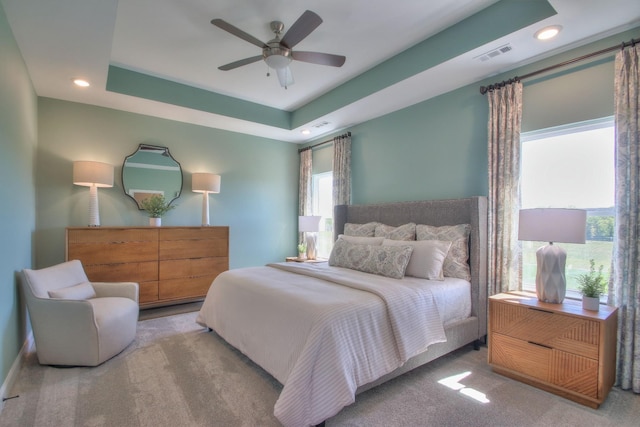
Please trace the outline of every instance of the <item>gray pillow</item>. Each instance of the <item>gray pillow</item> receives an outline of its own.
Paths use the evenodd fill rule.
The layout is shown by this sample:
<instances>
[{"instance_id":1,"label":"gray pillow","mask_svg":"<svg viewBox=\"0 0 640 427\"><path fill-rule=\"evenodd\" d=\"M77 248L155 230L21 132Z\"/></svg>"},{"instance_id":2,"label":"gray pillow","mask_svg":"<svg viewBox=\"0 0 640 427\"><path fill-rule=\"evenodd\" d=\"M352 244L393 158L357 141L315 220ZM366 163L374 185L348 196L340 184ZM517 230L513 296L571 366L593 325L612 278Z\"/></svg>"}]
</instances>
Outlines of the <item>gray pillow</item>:
<instances>
[{"instance_id":1,"label":"gray pillow","mask_svg":"<svg viewBox=\"0 0 640 427\"><path fill-rule=\"evenodd\" d=\"M354 244L365 244L377 246L381 246L385 238L381 237L373 237L355 236L351 236L340 234L338 238Z\"/></svg>"},{"instance_id":2,"label":"gray pillow","mask_svg":"<svg viewBox=\"0 0 640 427\"><path fill-rule=\"evenodd\" d=\"M387 239L407 241L412 241L416 240L416 223L408 223L397 227L391 226L384 224L377 224L375 228L374 237L383 237Z\"/></svg>"},{"instance_id":3,"label":"gray pillow","mask_svg":"<svg viewBox=\"0 0 640 427\"><path fill-rule=\"evenodd\" d=\"M370 223L363 224L345 223L344 228L344 235L353 236L374 237L375 229L377 222L368 222Z\"/></svg>"},{"instance_id":4,"label":"gray pillow","mask_svg":"<svg viewBox=\"0 0 640 427\"><path fill-rule=\"evenodd\" d=\"M407 265L410 259L413 249L410 245L400 246L383 246L354 244L342 239L338 239L334 245L328 262L330 266L337 266L398 279L403 279Z\"/></svg>"}]
</instances>

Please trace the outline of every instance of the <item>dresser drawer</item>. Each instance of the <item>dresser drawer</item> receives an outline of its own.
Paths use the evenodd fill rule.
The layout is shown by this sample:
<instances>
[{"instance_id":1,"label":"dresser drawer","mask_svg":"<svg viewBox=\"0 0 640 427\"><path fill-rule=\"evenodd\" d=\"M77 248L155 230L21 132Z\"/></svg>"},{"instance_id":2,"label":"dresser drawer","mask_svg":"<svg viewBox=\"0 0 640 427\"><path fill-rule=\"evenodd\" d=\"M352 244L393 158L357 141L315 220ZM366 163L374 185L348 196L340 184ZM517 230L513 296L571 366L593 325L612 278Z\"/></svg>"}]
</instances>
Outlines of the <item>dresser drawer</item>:
<instances>
[{"instance_id":1,"label":"dresser drawer","mask_svg":"<svg viewBox=\"0 0 640 427\"><path fill-rule=\"evenodd\" d=\"M593 359L598 359L599 337L599 322L555 312L523 306L491 303L490 313L492 326L492 331L525 341L542 345Z\"/></svg>"},{"instance_id":2,"label":"dresser drawer","mask_svg":"<svg viewBox=\"0 0 640 427\"><path fill-rule=\"evenodd\" d=\"M512 370L544 381L548 381L549 377L552 349L529 343L525 341L504 335L495 333L491 335L491 343L492 349L490 356L489 363L501 366Z\"/></svg>"}]
</instances>

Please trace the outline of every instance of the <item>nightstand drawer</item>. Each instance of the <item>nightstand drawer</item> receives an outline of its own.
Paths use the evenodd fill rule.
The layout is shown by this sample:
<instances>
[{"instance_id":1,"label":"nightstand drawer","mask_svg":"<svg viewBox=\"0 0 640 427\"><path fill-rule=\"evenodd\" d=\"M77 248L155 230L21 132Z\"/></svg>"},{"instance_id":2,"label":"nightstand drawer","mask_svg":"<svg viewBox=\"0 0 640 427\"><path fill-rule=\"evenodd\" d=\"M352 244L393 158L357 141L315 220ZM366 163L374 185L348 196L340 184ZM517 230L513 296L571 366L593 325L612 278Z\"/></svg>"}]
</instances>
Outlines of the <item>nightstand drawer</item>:
<instances>
[{"instance_id":1,"label":"nightstand drawer","mask_svg":"<svg viewBox=\"0 0 640 427\"><path fill-rule=\"evenodd\" d=\"M530 307L502 304L493 304L491 308L492 324L493 331L499 333L528 342L539 344L559 350L565 351L593 359L598 359L599 322L591 320L562 314Z\"/></svg>"},{"instance_id":2,"label":"nightstand drawer","mask_svg":"<svg viewBox=\"0 0 640 427\"><path fill-rule=\"evenodd\" d=\"M545 381L549 380L550 365L552 349L533 344L507 336L495 333L491 336L492 340L491 344L492 348L489 363L501 366L526 375Z\"/></svg>"}]
</instances>

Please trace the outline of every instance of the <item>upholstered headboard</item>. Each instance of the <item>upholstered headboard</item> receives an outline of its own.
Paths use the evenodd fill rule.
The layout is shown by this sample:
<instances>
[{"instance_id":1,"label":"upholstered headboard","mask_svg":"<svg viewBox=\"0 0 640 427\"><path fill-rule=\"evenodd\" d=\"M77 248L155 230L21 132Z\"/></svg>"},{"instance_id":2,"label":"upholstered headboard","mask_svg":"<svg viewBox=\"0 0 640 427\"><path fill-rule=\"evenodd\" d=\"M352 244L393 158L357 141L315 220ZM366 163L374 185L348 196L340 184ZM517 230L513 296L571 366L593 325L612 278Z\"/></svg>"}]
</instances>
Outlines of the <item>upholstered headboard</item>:
<instances>
[{"instance_id":1,"label":"upholstered headboard","mask_svg":"<svg viewBox=\"0 0 640 427\"><path fill-rule=\"evenodd\" d=\"M397 226L410 222L435 226L465 224L471 224L469 245L472 297L472 315L477 316L480 321L480 335L486 335L487 302L487 198L478 196L464 199L438 200L358 205L339 205L334 208L334 238L343 233L345 223L353 223L362 224L373 221L393 226Z\"/></svg>"}]
</instances>

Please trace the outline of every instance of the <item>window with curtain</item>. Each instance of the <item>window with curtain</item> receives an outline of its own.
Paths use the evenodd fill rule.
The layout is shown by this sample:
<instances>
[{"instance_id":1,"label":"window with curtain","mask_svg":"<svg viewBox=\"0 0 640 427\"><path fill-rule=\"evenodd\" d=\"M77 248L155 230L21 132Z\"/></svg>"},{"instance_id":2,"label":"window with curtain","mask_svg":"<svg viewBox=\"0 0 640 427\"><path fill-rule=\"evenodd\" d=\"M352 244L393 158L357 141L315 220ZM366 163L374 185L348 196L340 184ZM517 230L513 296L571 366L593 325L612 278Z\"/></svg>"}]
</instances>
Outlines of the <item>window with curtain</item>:
<instances>
[{"instance_id":1,"label":"window with curtain","mask_svg":"<svg viewBox=\"0 0 640 427\"><path fill-rule=\"evenodd\" d=\"M333 182L333 174L331 171L312 175L312 209L313 215L321 215L320 230L317 237L317 256L321 258L328 258L332 249L333 243L333 204L332 200Z\"/></svg>"},{"instance_id":2,"label":"window with curtain","mask_svg":"<svg viewBox=\"0 0 640 427\"><path fill-rule=\"evenodd\" d=\"M615 138L613 117L570 124L552 128L522 133L521 170L521 208L577 208L587 210L586 244L576 244L558 243L567 251L566 272L568 298L578 298L576 276L589 271L591 258L595 261L596 268L603 264L605 277L609 277L613 247L615 176ZM524 290L535 291L536 250L549 242L528 242L522 241L522 285ZM602 295L604 303L607 295Z\"/></svg>"}]
</instances>

